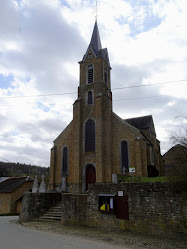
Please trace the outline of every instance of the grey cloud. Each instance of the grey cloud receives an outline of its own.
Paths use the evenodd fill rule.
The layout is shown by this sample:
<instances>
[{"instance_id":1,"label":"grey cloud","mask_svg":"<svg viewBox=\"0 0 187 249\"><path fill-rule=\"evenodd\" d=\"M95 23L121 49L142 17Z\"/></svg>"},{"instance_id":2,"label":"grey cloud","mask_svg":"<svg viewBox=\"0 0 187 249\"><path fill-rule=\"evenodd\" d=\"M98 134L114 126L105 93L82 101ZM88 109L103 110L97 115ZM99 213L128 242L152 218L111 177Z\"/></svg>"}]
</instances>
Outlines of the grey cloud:
<instances>
[{"instance_id":1,"label":"grey cloud","mask_svg":"<svg viewBox=\"0 0 187 249\"><path fill-rule=\"evenodd\" d=\"M76 64L82 58L83 50L86 49L86 45L84 41L81 37L76 27L69 25L65 20L58 9L50 9L43 5L41 9L38 6L33 9L27 9L26 15L22 9L19 14L23 20L22 23L21 32L17 32L17 35L13 34L11 38L8 38L19 42L21 49L20 51L7 51L1 60L1 63L14 72L18 71L22 71L30 77L36 79L36 87L42 92L49 92L70 89L71 82L79 79L76 77L70 76L62 62L67 62L73 60Z\"/></svg>"},{"instance_id":2,"label":"grey cloud","mask_svg":"<svg viewBox=\"0 0 187 249\"><path fill-rule=\"evenodd\" d=\"M0 0L0 38L4 40L11 39L15 40L12 38L19 32L20 28L20 17L17 10L15 4L12 2L14 1L6 0Z\"/></svg>"},{"instance_id":3,"label":"grey cloud","mask_svg":"<svg viewBox=\"0 0 187 249\"><path fill-rule=\"evenodd\" d=\"M160 93L161 85L154 85L156 86L151 86L136 88L125 89L117 90L113 90L113 101L114 111L116 112L125 118L129 118L133 116L141 116L142 112L146 115L152 115L155 123L156 130L164 129L167 137L168 131L172 129L173 125L169 123L181 112L182 112L184 116L184 111L186 108L187 103L186 99L178 98L167 95L161 95ZM112 88L129 86L138 85L142 84L144 78L145 79L151 77L152 73L164 71L167 65L173 63L172 61L164 60L156 60L146 65L136 66L114 65L112 71L113 75ZM148 84L158 83L160 82L151 82ZM172 105L168 105L168 103L175 103ZM158 137L159 141L163 138ZM156 96L158 97L151 97ZM168 120L168 122L165 121Z\"/></svg>"},{"instance_id":4,"label":"grey cloud","mask_svg":"<svg viewBox=\"0 0 187 249\"><path fill-rule=\"evenodd\" d=\"M52 143L52 142L62 131L66 126L67 125L63 120L62 121L58 115L56 118L52 119L53 118L42 120L37 120L36 122L28 123L26 122L21 124L17 126L17 131L22 134L26 133L26 134L30 135L31 140L33 143L36 142ZM46 132L48 134L47 139L45 136Z\"/></svg>"},{"instance_id":5,"label":"grey cloud","mask_svg":"<svg viewBox=\"0 0 187 249\"><path fill-rule=\"evenodd\" d=\"M3 51L0 61L5 67L19 77L16 71L22 72L29 78L34 79L38 91L44 93L77 92L79 74L73 75L67 71L65 63L69 63L73 69L75 65L79 66L77 62L80 61L88 46L80 35L76 27L67 23L65 19L61 14L60 9L53 9L39 3L33 7L31 1L29 7L21 9L17 9L12 5L12 1L0 0L1 4L0 15L0 37L7 41L16 41L20 46L20 50L16 51ZM1 139L4 139L9 145L0 147L4 157L12 161L16 161L42 165L47 166L49 165L50 148L52 147L52 142L62 131L66 126L61 113L56 113L55 118L46 118L42 121L39 116L34 122L30 123L26 121L22 124L12 120L11 117L0 116L0 128L4 127L11 122L14 126L15 134L9 132L1 134ZM172 120L180 110L184 110L185 100L176 98L169 96L162 96L158 98L149 98L121 101L115 101L122 99L137 98L155 96L160 96L160 86L135 88L113 91L113 99L114 111L118 113L123 113L125 118L136 116L143 111L147 114L153 114L153 118L155 122L156 130L161 127L166 130L172 128L172 125L164 123L165 119ZM113 65L111 56L112 76L112 88L127 86L139 85L146 79L151 78L152 74L164 71L167 65L173 61L165 60L155 60L150 63L138 66ZM17 147L14 143L16 139L15 135L17 133L30 138L31 142L26 146ZM39 99L43 104L53 102L57 96L53 96L45 99ZM72 105L77 95L71 95ZM177 102L172 106L168 106L168 102ZM36 145L42 145L42 149L35 149ZM67 111L73 113L72 106ZM51 108L53 114L55 109ZM57 98L64 98L64 95ZM185 41L181 45L185 46Z\"/></svg>"},{"instance_id":6,"label":"grey cloud","mask_svg":"<svg viewBox=\"0 0 187 249\"><path fill-rule=\"evenodd\" d=\"M43 146L43 149L38 149L31 146L30 145L17 147L13 145L13 143L9 145L9 151L7 152L6 153L7 149L5 146L1 146L1 151L5 151L2 156L12 162L15 162L26 163L34 165L45 166L45 167L49 166L50 152L50 148L46 147L48 146Z\"/></svg>"}]
</instances>

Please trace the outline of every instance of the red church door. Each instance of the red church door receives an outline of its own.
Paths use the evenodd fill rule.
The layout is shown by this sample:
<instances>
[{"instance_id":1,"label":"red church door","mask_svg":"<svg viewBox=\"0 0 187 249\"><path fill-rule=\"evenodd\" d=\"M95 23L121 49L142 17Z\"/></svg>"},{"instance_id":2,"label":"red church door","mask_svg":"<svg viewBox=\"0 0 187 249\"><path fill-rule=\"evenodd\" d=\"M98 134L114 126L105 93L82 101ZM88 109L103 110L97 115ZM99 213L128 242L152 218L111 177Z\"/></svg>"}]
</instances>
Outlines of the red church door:
<instances>
[{"instance_id":1,"label":"red church door","mask_svg":"<svg viewBox=\"0 0 187 249\"><path fill-rule=\"evenodd\" d=\"M88 189L88 184L91 184L96 182L96 171L93 165L88 165L86 169L86 192Z\"/></svg>"}]
</instances>

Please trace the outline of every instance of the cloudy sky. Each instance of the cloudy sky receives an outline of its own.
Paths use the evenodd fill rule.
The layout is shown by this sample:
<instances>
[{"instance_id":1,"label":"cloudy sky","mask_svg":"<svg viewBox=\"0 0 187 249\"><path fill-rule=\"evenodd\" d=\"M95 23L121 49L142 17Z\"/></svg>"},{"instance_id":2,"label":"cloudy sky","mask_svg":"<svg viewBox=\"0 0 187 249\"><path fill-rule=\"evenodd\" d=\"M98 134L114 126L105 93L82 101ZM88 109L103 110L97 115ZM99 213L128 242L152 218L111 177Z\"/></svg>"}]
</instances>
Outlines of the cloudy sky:
<instances>
[{"instance_id":1,"label":"cloudy sky","mask_svg":"<svg viewBox=\"0 0 187 249\"><path fill-rule=\"evenodd\" d=\"M50 158L50 149L53 145L53 141L72 119L72 105L77 96L77 88L79 84L79 64L89 44L95 20L94 10L96 1L86 0L0 0L0 161L7 161L25 163L43 166L49 166ZM177 129L180 124L176 116L186 115L187 103L187 34L186 30L187 16L187 5L186 0L98 0L98 24L103 48L108 48L112 71L113 111L123 118L129 118L152 114L154 121L158 139L160 139L162 154L172 146L169 140L169 133ZM141 87L124 88L139 85ZM141 86L141 85L155 84L151 86Z\"/></svg>"}]
</instances>

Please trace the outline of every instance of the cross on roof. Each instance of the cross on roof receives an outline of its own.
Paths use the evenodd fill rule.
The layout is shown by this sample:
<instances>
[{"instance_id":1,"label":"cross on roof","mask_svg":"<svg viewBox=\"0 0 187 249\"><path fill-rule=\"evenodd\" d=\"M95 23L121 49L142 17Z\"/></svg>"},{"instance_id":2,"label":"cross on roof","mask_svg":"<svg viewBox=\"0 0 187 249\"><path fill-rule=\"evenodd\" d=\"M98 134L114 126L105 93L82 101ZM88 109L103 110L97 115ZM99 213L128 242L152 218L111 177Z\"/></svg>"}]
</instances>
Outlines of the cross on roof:
<instances>
[{"instance_id":1,"label":"cross on roof","mask_svg":"<svg viewBox=\"0 0 187 249\"><path fill-rule=\"evenodd\" d=\"M97 2L96 0L96 6L94 11L95 15L95 19L97 20L98 15L98 11Z\"/></svg>"}]
</instances>

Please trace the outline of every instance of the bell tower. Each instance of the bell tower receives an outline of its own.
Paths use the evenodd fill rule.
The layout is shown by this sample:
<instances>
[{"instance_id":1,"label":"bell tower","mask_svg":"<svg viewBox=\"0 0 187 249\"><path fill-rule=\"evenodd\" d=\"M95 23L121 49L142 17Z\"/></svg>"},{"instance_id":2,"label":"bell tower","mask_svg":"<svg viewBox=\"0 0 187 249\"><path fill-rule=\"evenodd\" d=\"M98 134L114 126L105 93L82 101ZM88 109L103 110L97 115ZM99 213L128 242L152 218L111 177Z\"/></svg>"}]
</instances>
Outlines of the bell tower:
<instances>
[{"instance_id":1,"label":"bell tower","mask_svg":"<svg viewBox=\"0 0 187 249\"><path fill-rule=\"evenodd\" d=\"M111 87L110 70L111 72L110 62L109 60L107 48L102 49L102 48L98 27L97 22L96 20L94 27L90 43L87 49L86 53L83 57L82 61L79 62L80 66L80 78L79 93L78 97L82 97L81 94L81 90L86 86L91 86L95 87L95 85L99 83L101 88L104 82L104 85L102 91L103 94L105 91L109 91L108 92L109 97L111 97L111 93L110 91ZM97 89L99 92L96 93L101 93L101 90Z\"/></svg>"},{"instance_id":2,"label":"bell tower","mask_svg":"<svg viewBox=\"0 0 187 249\"><path fill-rule=\"evenodd\" d=\"M79 181L82 185L82 192L85 192L86 187L89 183L87 179L87 174L89 179L95 179L96 182L111 182L112 166L110 158L111 154L110 148L111 144L111 127L112 103L111 80L110 74L111 68L107 48L102 49L102 47L97 22L96 20L94 27L90 43L85 54L80 62L80 80L78 90L78 99L75 101L74 106L73 117L75 126L74 127L76 146L75 159L74 164L76 164L76 174L75 179L79 178ZM94 169L90 169L91 165L95 168L95 176L91 176L86 172L88 167L90 172L94 172Z\"/></svg>"}]
</instances>

